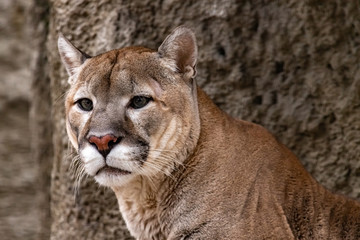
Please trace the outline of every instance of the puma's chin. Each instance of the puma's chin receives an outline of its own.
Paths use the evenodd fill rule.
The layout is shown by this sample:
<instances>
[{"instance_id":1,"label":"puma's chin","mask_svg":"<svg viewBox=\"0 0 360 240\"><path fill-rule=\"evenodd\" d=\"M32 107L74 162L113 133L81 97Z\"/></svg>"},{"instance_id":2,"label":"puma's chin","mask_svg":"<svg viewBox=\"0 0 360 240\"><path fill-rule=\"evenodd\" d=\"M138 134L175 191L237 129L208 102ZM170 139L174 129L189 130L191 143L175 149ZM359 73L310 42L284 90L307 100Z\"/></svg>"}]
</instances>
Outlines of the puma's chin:
<instances>
[{"instance_id":1,"label":"puma's chin","mask_svg":"<svg viewBox=\"0 0 360 240\"><path fill-rule=\"evenodd\" d=\"M131 180L134 176L135 175L125 170L120 169L106 166L98 171L98 172L94 177L94 178L98 184L105 186L112 187L116 187L121 186L125 184Z\"/></svg>"}]
</instances>

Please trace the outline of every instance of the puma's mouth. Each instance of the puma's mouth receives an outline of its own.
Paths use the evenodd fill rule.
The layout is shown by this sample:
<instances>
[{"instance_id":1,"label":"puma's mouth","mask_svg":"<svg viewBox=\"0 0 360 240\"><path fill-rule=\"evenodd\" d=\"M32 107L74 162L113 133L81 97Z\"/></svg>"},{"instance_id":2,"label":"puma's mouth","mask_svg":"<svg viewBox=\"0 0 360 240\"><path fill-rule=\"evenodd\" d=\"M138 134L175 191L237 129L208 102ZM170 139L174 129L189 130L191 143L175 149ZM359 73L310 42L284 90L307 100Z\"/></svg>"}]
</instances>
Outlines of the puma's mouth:
<instances>
[{"instance_id":1,"label":"puma's mouth","mask_svg":"<svg viewBox=\"0 0 360 240\"><path fill-rule=\"evenodd\" d=\"M107 166L105 166L98 170L96 174L94 175L97 175L101 173L109 174L114 175L126 175L131 174L131 172L117 168L112 167L105 165Z\"/></svg>"}]
</instances>

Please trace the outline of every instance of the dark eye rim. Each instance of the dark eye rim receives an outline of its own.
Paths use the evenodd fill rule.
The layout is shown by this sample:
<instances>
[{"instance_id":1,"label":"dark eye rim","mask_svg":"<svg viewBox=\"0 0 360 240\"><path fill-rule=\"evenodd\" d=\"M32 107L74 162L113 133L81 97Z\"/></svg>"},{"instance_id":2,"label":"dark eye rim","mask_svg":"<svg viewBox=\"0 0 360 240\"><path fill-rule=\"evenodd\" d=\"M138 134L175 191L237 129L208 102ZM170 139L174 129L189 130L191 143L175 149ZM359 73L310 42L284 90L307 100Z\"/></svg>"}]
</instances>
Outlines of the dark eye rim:
<instances>
[{"instance_id":1,"label":"dark eye rim","mask_svg":"<svg viewBox=\"0 0 360 240\"><path fill-rule=\"evenodd\" d=\"M82 98L78 100L75 103L81 110L86 111L88 112L93 110L93 103L91 99L87 98ZM83 102L84 101L89 101L91 103L90 106L91 107L84 107Z\"/></svg>"},{"instance_id":2,"label":"dark eye rim","mask_svg":"<svg viewBox=\"0 0 360 240\"><path fill-rule=\"evenodd\" d=\"M135 109L140 109L146 106L147 106L150 101L153 101L153 98L150 96L142 95L138 95L133 97L132 97L128 105L128 107ZM135 105L134 100L137 98L141 98L145 99L145 103L144 104L140 106L136 106L136 103Z\"/></svg>"}]
</instances>

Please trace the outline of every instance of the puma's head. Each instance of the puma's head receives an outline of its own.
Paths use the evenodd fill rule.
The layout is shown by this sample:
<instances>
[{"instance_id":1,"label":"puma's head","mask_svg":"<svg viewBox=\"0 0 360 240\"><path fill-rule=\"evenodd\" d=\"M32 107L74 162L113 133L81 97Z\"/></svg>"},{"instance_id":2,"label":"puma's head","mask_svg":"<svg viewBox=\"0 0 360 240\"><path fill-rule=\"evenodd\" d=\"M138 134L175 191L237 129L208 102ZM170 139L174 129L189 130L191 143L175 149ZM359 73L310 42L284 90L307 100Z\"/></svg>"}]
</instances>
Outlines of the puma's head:
<instances>
[{"instance_id":1,"label":"puma's head","mask_svg":"<svg viewBox=\"0 0 360 240\"><path fill-rule=\"evenodd\" d=\"M159 174L169 174L177 164L181 164L195 148L199 135L200 129L196 92L196 85L194 80L197 51L196 41L192 31L184 27L178 27L166 38L157 51L141 47L128 47L111 51L92 57L79 50L63 36L59 35L58 46L62 61L69 75L70 89L66 98L66 126L68 135L73 146L77 149L85 168L86 173L94 177L97 182L103 185L115 187L122 185L135 177L140 175L150 177Z\"/></svg>"}]
</instances>

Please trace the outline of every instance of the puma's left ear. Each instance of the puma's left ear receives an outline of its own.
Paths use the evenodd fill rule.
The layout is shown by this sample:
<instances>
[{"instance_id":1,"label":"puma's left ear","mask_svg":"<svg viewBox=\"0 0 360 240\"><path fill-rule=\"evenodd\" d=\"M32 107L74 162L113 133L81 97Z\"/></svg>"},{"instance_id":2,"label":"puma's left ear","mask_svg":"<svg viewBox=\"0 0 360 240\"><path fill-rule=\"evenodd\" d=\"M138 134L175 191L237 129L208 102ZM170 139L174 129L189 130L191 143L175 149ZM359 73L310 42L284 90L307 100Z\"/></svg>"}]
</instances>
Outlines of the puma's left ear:
<instances>
[{"instance_id":1,"label":"puma's left ear","mask_svg":"<svg viewBox=\"0 0 360 240\"><path fill-rule=\"evenodd\" d=\"M197 59L197 48L196 39L194 33L189 29L183 26L180 26L175 29L164 41L159 48L158 52L161 57L167 58L173 61L177 67L177 71L184 74L184 77L187 79L193 78L197 72L195 68Z\"/></svg>"},{"instance_id":2,"label":"puma's left ear","mask_svg":"<svg viewBox=\"0 0 360 240\"><path fill-rule=\"evenodd\" d=\"M84 63L87 58L91 57L85 53L84 53L74 46L69 40L64 37L62 33L60 33L58 39L58 49L63 63L70 77L69 79L69 83L72 84L71 80L73 75L77 72L78 68Z\"/></svg>"}]
</instances>

